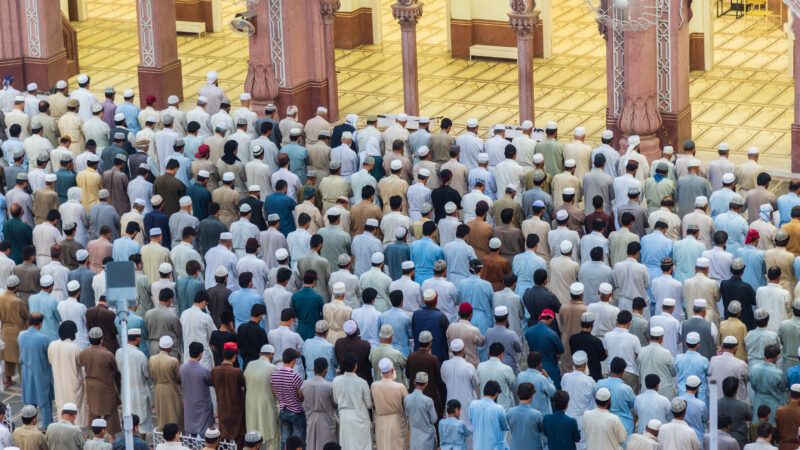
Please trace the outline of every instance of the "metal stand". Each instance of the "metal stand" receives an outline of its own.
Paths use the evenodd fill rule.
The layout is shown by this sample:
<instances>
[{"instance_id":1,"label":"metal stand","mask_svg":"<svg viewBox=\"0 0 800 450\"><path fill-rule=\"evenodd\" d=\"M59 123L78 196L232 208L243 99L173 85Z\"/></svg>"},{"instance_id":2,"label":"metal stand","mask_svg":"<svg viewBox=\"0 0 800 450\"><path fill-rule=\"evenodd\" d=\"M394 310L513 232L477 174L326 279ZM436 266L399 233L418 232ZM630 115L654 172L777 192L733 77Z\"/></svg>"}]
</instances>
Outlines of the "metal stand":
<instances>
[{"instance_id":1,"label":"metal stand","mask_svg":"<svg viewBox=\"0 0 800 450\"><path fill-rule=\"evenodd\" d=\"M710 448L707 450L718 450L718 391L719 387L715 380L709 380L709 410L710 428L709 426Z\"/></svg>"},{"instance_id":2,"label":"metal stand","mask_svg":"<svg viewBox=\"0 0 800 450\"><path fill-rule=\"evenodd\" d=\"M121 346L122 354L122 366L121 370L122 374L122 409L123 415L122 419L126 450L133 450L133 435L132 431L133 427L130 398L130 373L129 369L127 336L128 332L127 327L127 318L128 314L127 307L127 301L120 301L117 311L117 315L120 319L120 329L121 339L125 340ZM124 308L120 307L124 304Z\"/></svg>"}]
</instances>

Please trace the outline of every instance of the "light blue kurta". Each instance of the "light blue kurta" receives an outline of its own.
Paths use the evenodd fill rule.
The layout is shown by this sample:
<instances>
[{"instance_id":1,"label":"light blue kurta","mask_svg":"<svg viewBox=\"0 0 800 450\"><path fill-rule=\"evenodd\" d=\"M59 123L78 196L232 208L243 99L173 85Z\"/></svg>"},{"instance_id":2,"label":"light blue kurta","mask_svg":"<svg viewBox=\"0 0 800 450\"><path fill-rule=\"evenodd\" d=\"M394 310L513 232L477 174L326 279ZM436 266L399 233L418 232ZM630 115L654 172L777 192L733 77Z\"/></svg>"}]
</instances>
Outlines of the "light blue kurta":
<instances>
[{"instance_id":1,"label":"light blue kurta","mask_svg":"<svg viewBox=\"0 0 800 450\"><path fill-rule=\"evenodd\" d=\"M661 266L661 260L666 257L672 257L673 249L673 241L665 236L662 232L656 230L642 237L640 241L641 245L641 263L646 266L651 280L655 279L662 274Z\"/></svg>"},{"instance_id":2,"label":"light blue kurta","mask_svg":"<svg viewBox=\"0 0 800 450\"><path fill-rule=\"evenodd\" d=\"M115 262L121 262L128 261L129 256L140 253L141 245L136 242L126 235L114 241L112 245L112 256Z\"/></svg>"},{"instance_id":3,"label":"light blue kurta","mask_svg":"<svg viewBox=\"0 0 800 450\"><path fill-rule=\"evenodd\" d=\"M423 450L434 449L436 446L436 428L437 416L432 399L424 394L421 390L416 389L402 400L409 424L409 450Z\"/></svg>"},{"instance_id":4,"label":"light blue kurta","mask_svg":"<svg viewBox=\"0 0 800 450\"><path fill-rule=\"evenodd\" d=\"M51 423L53 418L52 403L54 396L52 368L48 360L48 349L51 339L39 330L29 326L28 329L20 333L18 338L22 376L22 401L26 404L33 404L40 408L40 419L45 428Z\"/></svg>"},{"instance_id":5,"label":"light blue kurta","mask_svg":"<svg viewBox=\"0 0 800 450\"><path fill-rule=\"evenodd\" d=\"M611 403L609 411L620 419L626 430L628 435L632 434L634 429L633 410L635 402L635 395L631 387L624 383L621 378L611 377L596 382L595 394L601 388L605 387L611 392Z\"/></svg>"},{"instance_id":6,"label":"light blue kurta","mask_svg":"<svg viewBox=\"0 0 800 450\"><path fill-rule=\"evenodd\" d=\"M303 343L302 354L305 360L306 374L306 379L311 380L314 376L314 361L319 358L323 358L327 360L328 364L328 370L325 379L329 381L333 381L338 365L336 359L333 345L327 339L315 336L307 340Z\"/></svg>"},{"instance_id":7,"label":"light blue kurta","mask_svg":"<svg viewBox=\"0 0 800 450\"><path fill-rule=\"evenodd\" d=\"M58 333L58 329L61 322L61 317L57 309L58 301L47 292L42 291L29 297L28 302L29 311L31 314L36 312L40 313L45 317L40 331L47 336L51 341L59 339Z\"/></svg>"},{"instance_id":8,"label":"light blue kurta","mask_svg":"<svg viewBox=\"0 0 800 450\"><path fill-rule=\"evenodd\" d=\"M518 295L522 296L527 289L533 287L533 273L539 269L548 269L546 261L533 251L528 250L523 253L518 254L514 256L512 264L512 271L517 277L517 285L514 292Z\"/></svg>"},{"instance_id":9,"label":"light blue kurta","mask_svg":"<svg viewBox=\"0 0 800 450\"><path fill-rule=\"evenodd\" d=\"M385 324L391 325L393 330L392 347L399 351L407 358L411 351L410 339L412 338L412 332L411 319L408 313L400 308L392 307L382 313L378 320L377 328L380 329Z\"/></svg>"},{"instance_id":10,"label":"light blue kurta","mask_svg":"<svg viewBox=\"0 0 800 450\"><path fill-rule=\"evenodd\" d=\"M692 236L687 237L674 243L673 248L673 258L675 270L674 277L678 281L682 282L694 276L696 261L706 249L704 244Z\"/></svg>"},{"instance_id":11,"label":"light blue kurta","mask_svg":"<svg viewBox=\"0 0 800 450\"><path fill-rule=\"evenodd\" d=\"M469 267L469 261L477 257L473 248L462 239L457 239L446 244L443 249L444 254L447 265L447 279L458 286L460 281L470 276Z\"/></svg>"},{"instance_id":12,"label":"light blue kurta","mask_svg":"<svg viewBox=\"0 0 800 450\"><path fill-rule=\"evenodd\" d=\"M510 430L508 423L505 410L499 405L489 398L484 397L478 400L474 400L469 406L469 414L470 420L473 425L473 446L476 449L489 450L508 450L509 448L505 440L505 432Z\"/></svg>"},{"instance_id":13,"label":"light blue kurta","mask_svg":"<svg viewBox=\"0 0 800 450\"><path fill-rule=\"evenodd\" d=\"M737 195L734 191L724 186L723 188L713 192L709 199L710 214L712 218L716 218L719 215L728 211L730 202L733 197Z\"/></svg>"},{"instance_id":14,"label":"light blue kurta","mask_svg":"<svg viewBox=\"0 0 800 450\"><path fill-rule=\"evenodd\" d=\"M256 290L251 288L249 289L241 289L232 293L231 294L228 301L232 308L235 322L235 326L237 330L241 324L248 322L250 319L251 308L256 304L264 304L262 297ZM265 321L262 321L261 326L265 327Z\"/></svg>"},{"instance_id":15,"label":"light blue kurta","mask_svg":"<svg viewBox=\"0 0 800 450\"><path fill-rule=\"evenodd\" d=\"M736 250L744 245L745 238L749 228L747 221L739 214L732 211L728 211L717 216L714 220L714 224L716 231L726 231L728 235L726 250L733 254Z\"/></svg>"},{"instance_id":16,"label":"light blue kurta","mask_svg":"<svg viewBox=\"0 0 800 450\"><path fill-rule=\"evenodd\" d=\"M471 431L463 421L453 417L447 417L439 422L438 428L440 439L440 450L467 450L467 445L466 440L472 435ZM468 414L469 405L461 405L462 410L461 414L463 416Z\"/></svg>"},{"instance_id":17,"label":"light blue kurta","mask_svg":"<svg viewBox=\"0 0 800 450\"><path fill-rule=\"evenodd\" d=\"M517 389L523 383L530 383L534 385L535 389L534 397L532 399L531 406L537 410L543 415L552 413L551 399L557 390L555 385L549 377L545 377L541 372L530 368L518 374L516 384Z\"/></svg>"},{"instance_id":18,"label":"light blue kurta","mask_svg":"<svg viewBox=\"0 0 800 450\"><path fill-rule=\"evenodd\" d=\"M769 419L771 423L775 424L775 414L779 406L786 404L787 400L787 390L786 379L781 369L773 363L765 362L751 368L750 375L751 385L754 391L754 395L752 404L753 408L753 415L756 416L757 409L760 405L764 404L770 407L771 411Z\"/></svg>"},{"instance_id":19,"label":"light blue kurta","mask_svg":"<svg viewBox=\"0 0 800 450\"><path fill-rule=\"evenodd\" d=\"M521 404L510 409L507 414L507 419L510 429L511 450L541 450L545 448L545 442L543 422L543 414L530 404Z\"/></svg>"},{"instance_id":20,"label":"light blue kurta","mask_svg":"<svg viewBox=\"0 0 800 450\"><path fill-rule=\"evenodd\" d=\"M704 437L706 430L705 424L709 422L708 405L691 394L685 393L679 397L682 398L687 402L687 406L684 420L695 432L699 440Z\"/></svg>"},{"instance_id":21,"label":"light blue kurta","mask_svg":"<svg viewBox=\"0 0 800 450\"><path fill-rule=\"evenodd\" d=\"M445 260L445 255L442 249L429 237L426 236L410 244L410 251L411 259L415 264L415 275L414 280L421 285L424 281L433 276L433 266L436 260Z\"/></svg>"},{"instance_id":22,"label":"light blue kurta","mask_svg":"<svg viewBox=\"0 0 800 450\"><path fill-rule=\"evenodd\" d=\"M677 356L675 360L675 364L677 372L676 381L678 389L678 395L683 395L686 391L686 382L689 376L694 375L700 378L701 382L700 388L698 392L698 398L702 400L705 404L708 404L708 392L707 373L709 365L709 360L699 353L695 351L688 351L685 353Z\"/></svg>"},{"instance_id":23,"label":"light blue kurta","mask_svg":"<svg viewBox=\"0 0 800 450\"><path fill-rule=\"evenodd\" d=\"M671 407L670 400L658 393L658 391L651 389L647 389L636 397L634 404L634 411L636 412L637 420L636 432L640 434L644 432L647 424L650 420L655 419L659 420L663 424L668 423L672 418Z\"/></svg>"},{"instance_id":24,"label":"light blue kurta","mask_svg":"<svg viewBox=\"0 0 800 450\"><path fill-rule=\"evenodd\" d=\"M494 292L490 282L482 279L476 275L470 275L469 277L453 283L457 286L459 296L463 304L465 302L472 304L473 310L473 316L471 321L473 325L480 329L481 335L485 336L487 331L493 324L493 316L492 299Z\"/></svg>"},{"instance_id":25,"label":"light blue kurta","mask_svg":"<svg viewBox=\"0 0 800 450\"><path fill-rule=\"evenodd\" d=\"M764 258L764 250L759 249L752 245L746 245L739 248L734 252L734 256L744 259L745 264L745 268L742 276L742 280L751 285L754 291L761 287L766 285L766 280L765 276L766 270ZM795 263L796 265L798 260L796 257Z\"/></svg>"}]
</instances>

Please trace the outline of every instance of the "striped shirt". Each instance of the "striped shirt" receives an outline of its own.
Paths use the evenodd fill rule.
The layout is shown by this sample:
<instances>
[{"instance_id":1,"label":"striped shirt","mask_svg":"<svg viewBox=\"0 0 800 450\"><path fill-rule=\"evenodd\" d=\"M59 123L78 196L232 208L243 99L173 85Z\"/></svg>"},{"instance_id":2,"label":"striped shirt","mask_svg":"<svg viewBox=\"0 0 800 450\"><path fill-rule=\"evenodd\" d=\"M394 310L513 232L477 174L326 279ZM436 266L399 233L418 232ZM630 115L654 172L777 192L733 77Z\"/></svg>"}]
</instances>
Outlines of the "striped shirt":
<instances>
[{"instance_id":1,"label":"striped shirt","mask_svg":"<svg viewBox=\"0 0 800 450\"><path fill-rule=\"evenodd\" d=\"M274 371L271 377L271 382L277 398L280 409L296 413L303 413L302 401L299 397L298 392L302 384L302 381L299 375L291 369L282 367L278 370Z\"/></svg>"}]
</instances>

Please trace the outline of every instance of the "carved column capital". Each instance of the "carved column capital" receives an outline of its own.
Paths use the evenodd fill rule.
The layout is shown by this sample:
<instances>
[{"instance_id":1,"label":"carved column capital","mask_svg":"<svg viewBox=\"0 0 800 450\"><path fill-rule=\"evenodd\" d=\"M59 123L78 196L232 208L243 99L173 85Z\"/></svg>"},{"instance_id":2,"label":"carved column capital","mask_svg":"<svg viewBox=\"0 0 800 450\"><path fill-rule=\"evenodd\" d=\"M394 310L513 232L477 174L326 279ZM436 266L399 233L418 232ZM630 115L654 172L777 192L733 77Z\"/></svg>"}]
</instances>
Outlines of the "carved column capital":
<instances>
[{"instance_id":1,"label":"carved column capital","mask_svg":"<svg viewBox=\"0 0 800 450\"><path fill-rule=\"evenodd\" d=\"M393 16L398 22L402 31L408 31L415 30L418 21L422 14L423 3L418 2L415 0L398 0L398 2L392 5L392 10Z\"/></svg>"},{"instance_id":2,"label":"carved column capital","mask_svg":"<svg viewBox=\"0 0 800 450\"><path fill-rule=\"evenodd\" d=\"M532 38L538 18L538 11L528 11L530 12L520 13L514 12L508 13L509 19L509 23L512 29L517 35L518 39L528 39Z\"/></svg>"},{"instance_id":3,"label":"carved column capital","mask_svg":"<svg viewBox=\"0 0 800 450\"><path fill-rule=\"evenodd\" d=\"M322 18L324 24L332 24L334 21L335 14L339 9L341 5L340 0L320 0L320 10Z\"/></svg>"}]
</instances>

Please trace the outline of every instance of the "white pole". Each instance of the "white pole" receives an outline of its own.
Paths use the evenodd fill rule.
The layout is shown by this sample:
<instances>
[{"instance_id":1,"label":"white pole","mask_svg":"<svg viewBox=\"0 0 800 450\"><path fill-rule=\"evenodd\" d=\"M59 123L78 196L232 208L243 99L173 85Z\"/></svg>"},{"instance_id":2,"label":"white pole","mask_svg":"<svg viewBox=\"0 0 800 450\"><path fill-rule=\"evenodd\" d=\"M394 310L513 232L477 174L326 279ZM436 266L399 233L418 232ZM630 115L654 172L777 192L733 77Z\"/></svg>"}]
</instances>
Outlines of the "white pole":
<instances>
[{"instance_id":1,"label":"white pole","mask_svg":"<svg viewBox=\"0 0 800 450\"><path fill-rule=\"evenodd\" d=\"M132 417L130 399L130 376L128 356L127 332L127 301L119 301L120 304L117 309L117 314L121 320L120 325L121 329L120 331L122 343L121 347L122 351L122 397L123 426L126 450L133 450Z\"/></svg>"},{"instance_id":2,"label":"white pole","mask_svg":"<svg viewBox=\"0 0 800 450\"><path fill-rule=\"evenodd\" d=\"M718 391L719 387L717 384L716 380L709 380L709 409L710 423L709 427L710 447L708 450L718 450Z\"/></svg>"}]
</instances>

